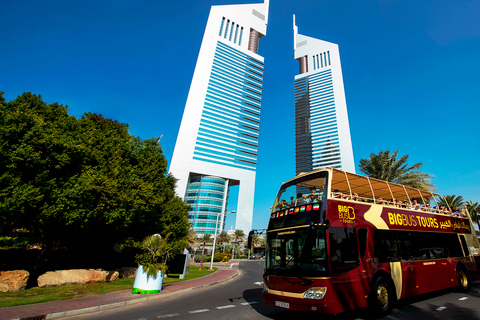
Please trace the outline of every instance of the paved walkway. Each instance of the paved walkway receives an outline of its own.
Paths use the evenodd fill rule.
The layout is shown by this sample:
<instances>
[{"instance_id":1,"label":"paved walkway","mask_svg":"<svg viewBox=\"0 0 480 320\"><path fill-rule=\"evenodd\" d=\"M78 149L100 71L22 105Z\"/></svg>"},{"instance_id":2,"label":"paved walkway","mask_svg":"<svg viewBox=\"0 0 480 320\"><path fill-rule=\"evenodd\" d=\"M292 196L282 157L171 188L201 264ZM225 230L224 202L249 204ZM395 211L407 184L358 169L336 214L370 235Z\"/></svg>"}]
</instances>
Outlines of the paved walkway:
<instances>
[{"instance_id":1,"label":"paved walkway","mask_svg":"<svg viewBox=\"0 0 480 320\"><path fill-rule=\"evenodd\" d=\"M168 296L178 295L192 290L204 288L209 286L227 281L238 275L238 268L232 267L233 264L238 264L238 261L231 261L227 264L221 264L215 263L214 266L219 269L211 274L199 278L168 284L163 286L162 291L156 294L144 295L135 295L131 293L131 290L114 292L108 294L89 297L58 301L54 301L30 305L0 308L0 320L20 319L25 320L60 319L66 317L100 311L123 306L127 306L156 300L164 298ZM208 268L210 264L203 266Z\"/></svg>"}]
</instances>

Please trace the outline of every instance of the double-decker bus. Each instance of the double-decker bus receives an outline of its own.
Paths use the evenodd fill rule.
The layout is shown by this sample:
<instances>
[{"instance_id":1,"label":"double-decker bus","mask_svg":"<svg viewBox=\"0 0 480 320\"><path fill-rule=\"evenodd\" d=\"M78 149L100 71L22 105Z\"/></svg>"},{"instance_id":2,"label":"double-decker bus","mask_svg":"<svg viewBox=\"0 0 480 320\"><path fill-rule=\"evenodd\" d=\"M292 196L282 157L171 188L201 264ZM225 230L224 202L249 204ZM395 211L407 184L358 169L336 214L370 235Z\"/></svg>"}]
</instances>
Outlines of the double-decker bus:
<instances>
[{"instance_id":1,"label":"double-decker bus","mask_svg":"<svg viewBox=\"0 0 480 320\"><path fill-rule=\"evenodd\" d=\"M470 282L479 280L480 246L470 218L466 210L449 213L437 205L438 194L383 181L330 168L325 168L308 173L303 173L282 184L272 209L266 236L266 244L263 301L270 305L297 311L311 311L334 314L358 308L370 307L378 315L386 315L396 300L411 296L455 286L467 291Z\"/></svg>"}]
</instances>

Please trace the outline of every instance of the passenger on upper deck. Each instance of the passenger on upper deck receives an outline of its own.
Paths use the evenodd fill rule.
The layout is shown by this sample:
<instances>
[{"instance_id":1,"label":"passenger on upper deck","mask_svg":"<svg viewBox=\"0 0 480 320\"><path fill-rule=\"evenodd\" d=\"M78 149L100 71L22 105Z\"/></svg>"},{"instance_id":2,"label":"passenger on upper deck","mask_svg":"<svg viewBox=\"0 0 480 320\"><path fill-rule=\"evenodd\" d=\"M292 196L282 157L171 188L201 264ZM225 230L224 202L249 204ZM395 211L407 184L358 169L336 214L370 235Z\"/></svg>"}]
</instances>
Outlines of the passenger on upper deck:
<instances>
[{"instance_id":1,"label":"passenger on upper deck","mask_svg":"<svg viewBox=\"0 0 480 320\"><path fill-rule=\"evenodd\" d=\"M284 209L289 208L288 203L287 204L286 200L282 200L277 204L276 208L277 210L281 210Z\"/></svg>"},{"instance_id":2,"label":"passenger on upper deck","mask_svg":"<svg viewBox=\"0 0 480 320\"><path fill-rule=\"evenodd\" d=\"M397 207L397 203L395 198L392 198L390 202L389 201L389 206Z\"/></svg>"},{"instance_id":3,"label":"passenger on upper deck","mask_svg":"<svg viewBox=\"0 0 480 320\"><path fill-rule=\"evenodd\" d=\"M416 199L412 199L412 209L415 210L420 210L420 205L417 201Z\"/></svg>"},{"instance_id":4,"label":"passenger on upper deck","mask_svg":"<svg viewBox=\"0 0 480 320\"><path fill-rule=\"evenodd\" d=\"M333 198L342 198L343 195L342 192L341 193L338 189L334 189L336 190L333 190L332 195Z\"/></svg>"},{"instance_id":5,"label":"passenger on upper deck","mask_svg":"<svg viewBox=\"0 0 480 320\"><path fill-rule=\"evenodd\" d=\"M307 203L303 197L302 193L297 193L297 195L296 206L303 205Z\"/></svg>"},{"instance_id":6,"label":"passenger on upper deck","mask_svg":"<svg viewBox=\"0 0 480 320\"><path fill-rule=\"evenodd\" d=\"M378 198L377 200L376 198L376 203L378 204L385 205L386 203L386 201L382 198Z\"/></svg>"},{"instance_id":7,"label":"passenger on upper deck","mask_svg":"<svg viewBox=\"0 0 480 320\"><path fill-rule=\"evenodd\" d=\"M306 203L320 203L321 199L320 200L321 196L317 191L316 187L311 187L310 190L310 194L308 195L304 195L303 198L305 199Z\"/></svg>"},{"instance_id":8,"label":"passenger on upper deck","mask_svg":"<svg viewBox=\"0 0 480 320\"><path fill-rule=\"evenodd\" d=\"M452 207L452 214L455 216L461 217L463 216L467 216L465 215L460 211L455 208L457 207Z\"/></svg>"},{"instance_id":9,"label":"passenger on upper deck","mask_svg":"<svg viewBox=\"0 0 480 320\"><path fill-rule=\"evenodd\" d=\"M435 212L435 210L431 208L430 203L427 202L426 204L422 209L423 211L430 212Z\"/></svg>"}]
</instances>

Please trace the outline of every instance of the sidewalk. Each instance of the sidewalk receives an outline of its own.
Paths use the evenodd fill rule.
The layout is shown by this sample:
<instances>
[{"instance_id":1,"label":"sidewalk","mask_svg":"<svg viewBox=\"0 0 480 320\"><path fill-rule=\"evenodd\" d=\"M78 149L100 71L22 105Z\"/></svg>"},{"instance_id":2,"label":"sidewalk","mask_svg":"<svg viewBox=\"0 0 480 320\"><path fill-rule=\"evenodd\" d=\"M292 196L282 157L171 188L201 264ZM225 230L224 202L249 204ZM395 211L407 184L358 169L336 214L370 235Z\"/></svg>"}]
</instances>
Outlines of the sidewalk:
<instances>
[{"instance_id":1,"label":"sidewalk","mask_svg":"<svg viewBox=\"0 0 480 320\"><path fill-rule=\"evenodd\" d=\"M232 268L232 264L238 264L237 260L231 260L226 267L226 263L213 263L218 270L211 274L198 278L174 283L163 286L162 291L156 294L144 295L135 295L131 293L131 290L114 292L103 295L42 303L22 306L8 307L0 309L0 320L20 319L27 320L56 319L110 309L123 306L127 306L152 301L185 293L189 291L203 288L230 280L238 275L238 268Z\"/></svg>"}]
</instances>

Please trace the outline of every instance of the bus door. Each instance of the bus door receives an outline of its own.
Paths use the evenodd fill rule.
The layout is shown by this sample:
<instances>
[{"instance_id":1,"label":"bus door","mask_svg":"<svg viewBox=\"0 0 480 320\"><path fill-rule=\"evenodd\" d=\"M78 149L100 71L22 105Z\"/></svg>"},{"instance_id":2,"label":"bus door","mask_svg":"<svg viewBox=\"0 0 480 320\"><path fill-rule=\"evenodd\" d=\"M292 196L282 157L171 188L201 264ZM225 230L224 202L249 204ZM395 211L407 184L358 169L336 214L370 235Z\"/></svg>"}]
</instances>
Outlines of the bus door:
<instances>
[{"instance_id":1,"label":"bus door","mask_svg":"<svg viewBox=\"0 0 480 320\"><path fill-rule=\"evenodd\" d=\"M364 307L368 304L365 297L368 295L368 283L365 272L363 272L363 268L359 268L361 260L365 254L366 246L366 238L367 234L366 229L361 229L357 237L357 229L344 227L329 227L329 243L330 261L334 286L335 286L335 291L345 310ZM359 242L362 248L359 249Z\"/></svg>"}]
</instances>

